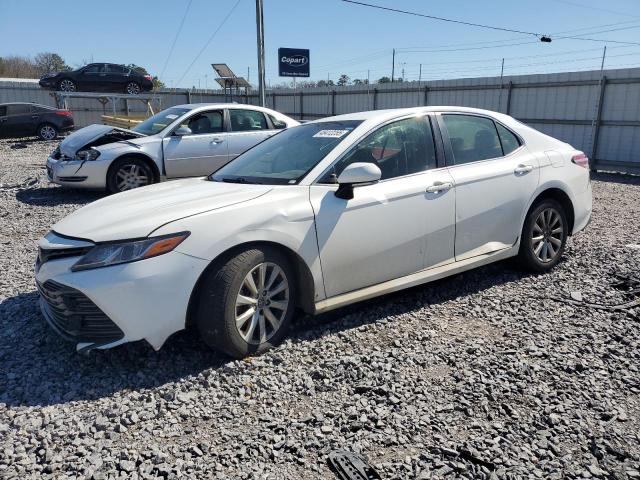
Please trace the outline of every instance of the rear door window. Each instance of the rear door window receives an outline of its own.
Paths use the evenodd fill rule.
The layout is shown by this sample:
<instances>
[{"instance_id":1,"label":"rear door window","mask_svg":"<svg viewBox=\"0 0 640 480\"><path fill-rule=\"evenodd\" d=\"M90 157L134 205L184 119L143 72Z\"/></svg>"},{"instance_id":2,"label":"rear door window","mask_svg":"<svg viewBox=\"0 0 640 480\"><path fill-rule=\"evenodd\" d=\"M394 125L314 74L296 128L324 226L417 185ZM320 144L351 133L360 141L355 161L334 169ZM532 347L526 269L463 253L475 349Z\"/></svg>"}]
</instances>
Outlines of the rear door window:
<instances>
[{"instance_id":1,"label":"rear door window","mask_svg":"<svg viewBox=\"0 0 640 480\"><path fill-rule=\"evenodd\" d=\"M269 128L267 124L265 116L262 112L252 110L236 109L229 109L229 115L231 127L231 131L235 132L244 131L249 131L264 130Z\"/></svg>"},{"instance_id":2,"label":"rear door window","mask_svg":"<svg viewBox=\"0 0 640 480\"><path fill-rule=\"evenodd\" d=\"M5 106L0 106L0 117L6 116L7 114L7 107Z\"/></svg>"},{"instance_id":3,"label":"rear door window","mask_svg":"<svg viewBox=\"0 0 640 480\"><path fill-rule=\"evenodd\" d=\"M287 124L283 121L278 119L272 115L268 115L275 129L283 129L287 127Z\"/></svg>"},{"instance_id":4,"label":"rear door window","mask_svg":"<svg viewBox=\"0 0 640 480\"><path fill-rule=\"evenodd\" d=\"M30 112L30 105L26 104L20 104L16 105L9 105L7 109L7 114L10 115L18 115L29 114Z\"/></svg>"},{"instance_id":5,"label":"rear door window","mask_svg":"<svg viewBox=\"0 0 640 480\"><path fill-rule=\"evenodd\" d=\"M104 71L104 65L100 64L94 64L86 67L83 71L84 74L96 74L100 73Z\"/></svg>"},{"instance_id":6,"label":"rear door window","mask_svg":"<svg viewBox=\"0 0 640 480\"><path fill-rule=\"evenodd\" d=\"M464 164L477 161L501 157L503 153L501 144L494 121L486 117L471 115L449 114L443 114L442 117L444 121L449 137L454 156L454 161L455 165Z\"/></svg>"}]
</instances>

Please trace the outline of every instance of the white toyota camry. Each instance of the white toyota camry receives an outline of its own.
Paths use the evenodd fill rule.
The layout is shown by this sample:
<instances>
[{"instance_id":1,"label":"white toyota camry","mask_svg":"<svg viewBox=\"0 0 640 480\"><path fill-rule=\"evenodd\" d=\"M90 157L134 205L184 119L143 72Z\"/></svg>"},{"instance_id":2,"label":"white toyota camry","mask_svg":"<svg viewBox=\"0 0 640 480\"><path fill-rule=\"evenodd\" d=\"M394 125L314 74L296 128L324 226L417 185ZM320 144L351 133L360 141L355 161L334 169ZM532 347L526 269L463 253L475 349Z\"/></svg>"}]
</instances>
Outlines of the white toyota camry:
<instances>
[{"instance_id":1,"label":"white toyota camry","mask_svg":"<svg viewBox=\"0 0 640 480\"><path fill-rule=\"evenodd\" d=\"M340 115L293 127L267 139L207 177L173 181L118 194L87 205L55 224L40 242L36 273L44 317L57 332L77 343L79 349L106 348L143 339L158 349L173 332L196 325L206 343L234 357L259 354L282 339L296 309L313 314L426 282L516 255L526 267L543 273L560 261L568 236L583 230L590 219L592 203L588 159L582 152L500 113L460 107L422 107Z\"/></svg>"}]
</instances>

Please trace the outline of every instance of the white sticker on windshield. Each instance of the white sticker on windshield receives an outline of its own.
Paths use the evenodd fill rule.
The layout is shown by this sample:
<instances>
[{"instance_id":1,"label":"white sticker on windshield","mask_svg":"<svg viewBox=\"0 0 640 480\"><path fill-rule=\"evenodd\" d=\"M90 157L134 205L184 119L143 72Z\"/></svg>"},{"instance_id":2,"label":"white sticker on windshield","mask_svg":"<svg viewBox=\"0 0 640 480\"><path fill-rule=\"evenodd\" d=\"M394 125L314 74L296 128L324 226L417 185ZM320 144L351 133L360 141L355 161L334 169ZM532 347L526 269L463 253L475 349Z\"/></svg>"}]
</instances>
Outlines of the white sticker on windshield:
<instances>
[{"instance_id":1,"label":"white sticker on windshield","mask_svg":"<svg viewBox=\"0 0 640 480\"><path fill-rule=\"evenodd\" d=\"M174 114L170 114L165 117L172 120L178 118L178 115Z\"/></svg>"},{"instance_id":2,"label":"white sticker on windshield","mask_svg":"<svg viewBox=\"0 0 640 480\"><path fill-rule=\"evenodd\" d=\"M349 130L338 130L332 129L334 130L322 130L313 135L314 138L339 138L343 136L349 132Z\"/></svg>"}]
</instances>

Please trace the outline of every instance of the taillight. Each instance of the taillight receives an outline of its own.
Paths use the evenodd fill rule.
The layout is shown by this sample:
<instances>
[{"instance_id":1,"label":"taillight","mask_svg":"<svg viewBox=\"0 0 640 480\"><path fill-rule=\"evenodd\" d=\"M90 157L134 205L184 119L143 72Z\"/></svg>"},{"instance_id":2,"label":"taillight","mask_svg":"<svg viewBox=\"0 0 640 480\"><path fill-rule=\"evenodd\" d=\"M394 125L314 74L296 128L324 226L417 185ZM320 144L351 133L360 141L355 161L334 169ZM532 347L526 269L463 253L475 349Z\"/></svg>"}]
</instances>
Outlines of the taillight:
<instances>
[{"instance_id":1,"label":"taillight","mask_svg":"<svg viewBox=\"0 0 640 480\"><path fill-rule=\"evenodd\" d=\"M144 75L144 78L150 81L152 80L152 76L147 74L148 75Z\"/></svg>"},{"instance_id":2,"label":"taillight","mask_svg":"<svg viewBox=\"0 0 640 480\"><path fill-rule=\"evenodd\" d=\"M59 110L55 112L57 114L55 115L70 117L72 116L72 113L70 111L66 110Z\"/></svg>"},{"instance_id":3,"label":"taillight","mask_svg":"<svg viewBox=\"0 0 640 480\"><path fill-rule=\"evenodd\" d=\"M584 168L589 168L589 160L587 156L583 153L580 154L576 155L575 155L571 158L572 163Z\"/></svg>"}]
</instances>

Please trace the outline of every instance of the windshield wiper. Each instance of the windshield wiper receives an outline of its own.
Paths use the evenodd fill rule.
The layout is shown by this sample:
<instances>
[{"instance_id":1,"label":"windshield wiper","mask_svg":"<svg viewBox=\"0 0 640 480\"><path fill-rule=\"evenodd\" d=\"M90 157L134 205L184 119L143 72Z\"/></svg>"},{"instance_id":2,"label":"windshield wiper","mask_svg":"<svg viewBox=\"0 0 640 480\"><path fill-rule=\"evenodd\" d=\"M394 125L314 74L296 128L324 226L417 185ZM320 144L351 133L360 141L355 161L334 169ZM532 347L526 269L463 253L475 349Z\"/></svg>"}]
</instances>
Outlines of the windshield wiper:
<instances>
[{"instance_id":1,"label":"windshield wiper","mask_svg":"<svg viewBox=\"0 0 640 480\"><path fill-rule=\"evenodd\" d=\"M222 181L228 183L251 184L260 184L260 182L247 180L246 178L242 177L226 177L228 178L223 178Z\"/></svg>"}]
</instances>

